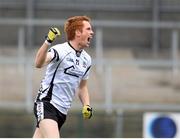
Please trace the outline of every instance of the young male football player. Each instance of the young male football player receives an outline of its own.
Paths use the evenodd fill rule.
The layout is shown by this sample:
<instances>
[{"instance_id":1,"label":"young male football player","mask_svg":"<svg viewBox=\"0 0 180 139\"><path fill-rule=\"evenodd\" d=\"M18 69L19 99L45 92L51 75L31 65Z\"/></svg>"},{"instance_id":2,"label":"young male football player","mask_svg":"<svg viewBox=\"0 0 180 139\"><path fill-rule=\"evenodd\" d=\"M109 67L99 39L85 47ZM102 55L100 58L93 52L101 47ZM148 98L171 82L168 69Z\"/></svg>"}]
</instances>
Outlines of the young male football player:
<instances>
[{"instance_id":1,"label":"young male football player","mask_svg":"<svg viewBox=\"0 0 180 139\"><path fill-rule=\"evenodd\" d=\"M90 100L87 85L87 81L91 65L91 58L84 48L89 47L90 43L94 33L93 32L90 18L86 16L75 16L69 18L65 23L64 29L66 33L67 42L50 47L55 38L60 35L60 31L56 28L52 27L49 32L45 41L42 45L37 52L35 60L35 65L37 68L41 68L47 65L46 73L45 76L41 82L40 88L34 104L34 113L37 120L37 125L33 137L36 138L60 138L60 131L61 127L66 120L66 116L70 107L76 92L77 92L83 106L82 110L83 118L87 119L91 118L92 114L92 109L90 106Z\"/></svg>"}]
</instances>

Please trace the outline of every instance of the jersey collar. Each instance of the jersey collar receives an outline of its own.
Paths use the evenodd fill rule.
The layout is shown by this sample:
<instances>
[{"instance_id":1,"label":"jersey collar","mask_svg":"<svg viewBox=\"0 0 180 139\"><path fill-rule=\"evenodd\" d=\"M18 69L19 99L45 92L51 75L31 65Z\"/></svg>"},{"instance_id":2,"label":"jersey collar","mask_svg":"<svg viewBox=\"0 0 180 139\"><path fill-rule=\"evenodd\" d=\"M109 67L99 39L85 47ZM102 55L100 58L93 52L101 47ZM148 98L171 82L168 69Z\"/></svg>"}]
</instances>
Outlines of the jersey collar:
<instances>
[{"instance_id":1,"label":"jersey collar","mask_svg":"<svg viewBox=\"0 0 180 139\"><path fill-rule=\"evenodd\" d=\"M80 57L81 53L83 50L77 50L69 43L71 42L68 42L69 46L75 51L77 57Z\"/></svg>"}]
</instances>

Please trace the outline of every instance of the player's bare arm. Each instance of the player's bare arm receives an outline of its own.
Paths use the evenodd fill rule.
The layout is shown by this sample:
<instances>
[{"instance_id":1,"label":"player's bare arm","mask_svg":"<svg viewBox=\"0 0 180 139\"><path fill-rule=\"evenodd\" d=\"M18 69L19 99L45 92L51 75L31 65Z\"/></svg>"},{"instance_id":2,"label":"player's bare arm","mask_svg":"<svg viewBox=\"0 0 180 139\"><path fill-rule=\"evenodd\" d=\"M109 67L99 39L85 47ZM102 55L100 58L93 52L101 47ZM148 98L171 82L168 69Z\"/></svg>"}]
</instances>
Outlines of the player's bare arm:
<instances>
[{"instance_id":1,"label":"player's bare arm","mask_svg":"<svg viewBox=\"0 0 180 139\"><path fill-rule=\"evenodd\" d=\"M81 80L79 88L79 94L78 94L81 101L83 105L82 112L84 120L85 119L90 119L92 115L92 109L90 105L89 95L88 90L87 84L87 80Z\"/></svg>"},{"instance_id":2,"label":"player's bare arm","mask_svg":"<svg viewBox=\"0 0 180 139\"><path fill-rule=\"evenodd\" d=\"M87 84L87 80L81 80L79 87L79 92L78 96L79 94L79 99L80 99L82 104L84 105L82 106L86 105L90 105L89 96Z\"/></svg>"},{"instance_id":3,"label":"player's bare arm","mask_svg":"<svg viewBox=\"0 0 180 139\"><path fill-rule=\"evenodd\" d=\"M49 47L53 41L54 41L57 36L60 36L60 32L57 28L52 27L49 31L45 41L39 49L36 55L35 62L35 66L38 68L40 68L48 64L52 59L52 58L51 54L47 52Z\"/></svg>"},{"instance_id":4,"label":"player's bare arm","mask_svg":"<svg viewBox=\"0 0 180 139\"><path fill-rule=\"evenodd\" d=\"M52 57L50 53L48 51L47 53L49 46L45 41L43 44L39 49L36 55L35 62L35 64L36 68L40 68L46 65L51 61Z\"/></svg>"}]
</instances>

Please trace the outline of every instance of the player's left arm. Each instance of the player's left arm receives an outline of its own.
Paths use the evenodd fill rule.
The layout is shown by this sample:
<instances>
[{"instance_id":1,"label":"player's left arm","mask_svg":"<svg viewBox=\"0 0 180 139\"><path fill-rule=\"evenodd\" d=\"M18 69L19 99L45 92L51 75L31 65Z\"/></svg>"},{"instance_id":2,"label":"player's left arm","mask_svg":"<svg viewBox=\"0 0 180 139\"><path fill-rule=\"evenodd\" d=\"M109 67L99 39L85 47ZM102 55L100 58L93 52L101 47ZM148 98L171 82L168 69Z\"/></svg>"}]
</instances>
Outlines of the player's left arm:
<instances>
[{"instance_id":1,"label":"player's left arm","mask_svg":"<svg viewBox=\"0 0 180 139\"><path fill-rule=\"evenodd\" d=\"M79 88L79 95L78 93L79 99L80 99L83 106L82 112L84 120L85 119L90 119L92 115L92 109L90 105L90 100L87 84L87 80L81 80Z\"/></svg>"},{"instance_id":2,"label":"player's left arm","mask_svg":"<svg viewBox=\"0 0 180 139\"><path fill-rule=\"evenodd\" d=\"M81 80L79 88L79 94L78 94L82 104L84 105L82 106L86 105L90 105L90 102L88 89L87 84L87 80Z\"/></svg>"}]
</instances>

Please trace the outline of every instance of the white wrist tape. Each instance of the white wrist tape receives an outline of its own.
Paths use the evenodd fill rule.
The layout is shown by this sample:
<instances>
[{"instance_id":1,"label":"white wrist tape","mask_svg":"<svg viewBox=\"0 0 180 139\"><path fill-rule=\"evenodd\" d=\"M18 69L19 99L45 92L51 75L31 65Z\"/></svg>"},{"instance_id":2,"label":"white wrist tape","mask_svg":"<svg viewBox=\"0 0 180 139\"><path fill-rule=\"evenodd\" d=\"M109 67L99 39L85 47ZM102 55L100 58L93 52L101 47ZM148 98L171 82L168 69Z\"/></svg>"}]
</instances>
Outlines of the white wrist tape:
<instances>
[{"instance_id":1,"label":"white wrist tape","mask_svg":"<svg viewBox=\"0 0 180 139\"><path fill-rule=\"evenodd\" d=\"M46 40L45 39L45 43L49 46L52 44Z\"/></svg>"}]
</instances>

